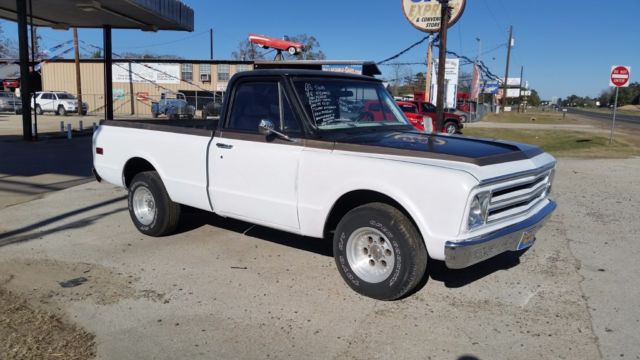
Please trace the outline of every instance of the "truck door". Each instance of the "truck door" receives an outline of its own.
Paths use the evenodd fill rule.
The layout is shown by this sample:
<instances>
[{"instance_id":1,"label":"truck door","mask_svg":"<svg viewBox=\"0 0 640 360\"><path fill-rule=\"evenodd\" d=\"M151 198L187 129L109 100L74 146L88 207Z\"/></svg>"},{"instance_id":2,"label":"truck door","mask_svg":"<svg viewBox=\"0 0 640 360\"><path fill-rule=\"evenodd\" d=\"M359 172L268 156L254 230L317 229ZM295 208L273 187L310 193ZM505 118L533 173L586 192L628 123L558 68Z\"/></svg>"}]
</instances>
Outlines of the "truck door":
<instances>
[{"instance_id":1,"label":"truck door","mask_svg":"<svg viewBox=\"0 0 640 360\"><path fill-rule=\"evenodd\" d=\"M235 84L229 103L229 111L225 112L221 129L215 134L210 148L209 165L211 182L208 190L212 201L214 211L220 214L289 230L299 230L297 210L297 187L298 169L302 147L299 138L302 133L300 124L283 89L283 84L277 80L249 79ZM261 120L271 121L276 129L290 136L295 141L288 141L272 135L266 136L259 133L258 126Z\"/></svg>"}]
</instances>

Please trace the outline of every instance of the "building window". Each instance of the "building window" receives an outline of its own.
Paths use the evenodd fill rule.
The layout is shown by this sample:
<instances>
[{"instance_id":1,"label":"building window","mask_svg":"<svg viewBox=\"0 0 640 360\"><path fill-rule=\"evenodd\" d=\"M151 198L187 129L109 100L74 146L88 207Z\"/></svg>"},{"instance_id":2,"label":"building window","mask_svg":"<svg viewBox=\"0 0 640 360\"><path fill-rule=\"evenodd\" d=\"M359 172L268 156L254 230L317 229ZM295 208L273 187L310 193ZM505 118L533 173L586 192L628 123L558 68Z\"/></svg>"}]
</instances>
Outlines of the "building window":
<instances>
[{"instance_id":1,"label":"building window","mask_svg":"<svg viewBox=\"0 0 640 360\"><path fill-rule=\"evenodd\" d=\"M210 64L200 64L199 67L200 81L203 82L210 82L211 80L211 68Z\"/></svg>"},{"instance_id":2,"label":"building window","mask_svg":"<svg viewBox=\"0 0 640 360\"><path fill-rule=\"evenodd\" d=\"M229 64L218 64L217 68L218 74L217 73L218 79L218 81L228 81L230 77L230 68Z\"/></svg>"},{"instance_id":3,"label":"building window","mask_svg":"<svg viewBox=\"0 0 640 360\"><path fill-rule=\"evenodd\" d=\"M193 73L192 64L188 64L184 63L182 64L181 65L181 72L182 80L191 81L193 80Z\"/></svg>"},{"instance_id":4,"label":"building window","mask_svg":"<svg viewBox=\"0 0 640 360\"><path fill-rule=\"evenodd\" d=\"M251 70L251 66L248 64L237 64L236 67L236 72L250 71Z\"/></svg>"}]
</instances>

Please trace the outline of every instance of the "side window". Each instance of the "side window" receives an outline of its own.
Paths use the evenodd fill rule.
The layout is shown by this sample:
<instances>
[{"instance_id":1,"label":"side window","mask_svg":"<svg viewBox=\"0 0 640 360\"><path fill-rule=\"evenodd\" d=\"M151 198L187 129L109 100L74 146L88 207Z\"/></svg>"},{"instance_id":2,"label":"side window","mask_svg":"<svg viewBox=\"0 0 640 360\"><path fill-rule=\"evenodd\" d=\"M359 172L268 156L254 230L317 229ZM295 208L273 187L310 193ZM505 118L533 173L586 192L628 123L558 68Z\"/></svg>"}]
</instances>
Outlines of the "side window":
<instances>
[{"instance_id":1,"label":"side window","mask_svg":"<svg viewBox=\"0 0 640 360\"><path fill-rule=\"evenodd\" d=\"M286 133L297 133L301 132L301 127L293 111L290 103L284 92L276 81L268 82L250 82L242 83L237 86L230 116L226 128L243 131L258 132L258 125L261 120L269 120L273 122L275 128Z\"/></svg>"},{"instance_id":2,"label":"side window","mask_svg":"<svg viewBox=\"0 0 640 360\"><path fill-rule=\"evenodd\" d=\"M279 90L277 81L271 82L248 82L239 84L236 90L231 112L226 128L243 131L258 132L258 125L260 121L264 119L272 121L276 127L280 128Z\"/></svg>"},{"instance_id":3,"label":"side window","mask_svg":"<svg viewBox=\"0 0 640 360\"><path fill-rule=\"evenodd\" d=\"M281 106L282 112L281 119L282 123L280 127L285 133L300 133L301 131L300 125L294 113L291 105L283 89L281 87L280 94Z\"/></svg>"}]
</instances>

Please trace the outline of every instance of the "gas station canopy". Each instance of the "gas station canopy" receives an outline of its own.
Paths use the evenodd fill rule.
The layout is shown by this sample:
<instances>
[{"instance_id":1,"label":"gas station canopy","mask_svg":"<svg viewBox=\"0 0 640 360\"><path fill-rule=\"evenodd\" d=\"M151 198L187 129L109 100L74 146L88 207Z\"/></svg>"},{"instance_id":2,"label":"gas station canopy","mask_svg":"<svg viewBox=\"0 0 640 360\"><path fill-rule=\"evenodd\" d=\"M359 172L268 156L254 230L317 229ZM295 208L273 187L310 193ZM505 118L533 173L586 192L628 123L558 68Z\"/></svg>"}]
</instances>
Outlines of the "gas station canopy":
<instances>
[{"instance_id":1,"label":"gas station canopy","mask_svg":"<svg viewBox=\"0 0 640 360\"><path fill-rule=\"evenodd\" d=\"M23 139L29 141L34 140L34 131L37 139L37 121L32 124L30 99L33 90L29 77L30 70L28 25L47 27L58 29L79 28L103 28L103 45L105 89L105 119L113 119L112 76L112 46L111 33L112 29L139 29L145 31L172 30L185 31L194 31L194 11L179 0L0 0L0 18L17 22L20 65L20 88L22 107Z\"/></svg>"},{"instance_id":2,"label":"gas station canopy","mask_svg":"<svg viewBox=\"0 0 640 360\"><path fill-rule=\"evenodd\" d=\"M57 29L67 29L71 27L84 28L101 28L108 25L113 28L134 29L139 29L147 31L172 30L193 31L194 14L192 9L178 0L54 0L28 0L33 10L33 25L49 27ZM17 21L18 15L16 0L0 0L0 17L8 20Z\"/></svg>"}]
</instances>

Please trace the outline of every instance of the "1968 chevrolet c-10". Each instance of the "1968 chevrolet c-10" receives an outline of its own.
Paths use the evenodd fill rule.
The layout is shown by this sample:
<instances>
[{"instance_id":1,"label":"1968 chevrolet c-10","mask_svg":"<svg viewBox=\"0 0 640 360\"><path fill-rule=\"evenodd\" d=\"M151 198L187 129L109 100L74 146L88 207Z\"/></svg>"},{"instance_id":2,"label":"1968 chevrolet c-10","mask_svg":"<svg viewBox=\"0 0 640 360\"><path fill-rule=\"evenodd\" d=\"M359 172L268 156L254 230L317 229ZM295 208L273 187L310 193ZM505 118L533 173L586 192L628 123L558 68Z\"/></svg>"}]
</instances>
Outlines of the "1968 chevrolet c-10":
<instances>
[{"instance_id":1,"label":"1968 chevrolet c-10","mask_svg":"<svg viewBox=\"0 0 640 360\"><path fill-rule=\"evenodd\" d=\"M306 70L279 69L242 72L231 79L219 119L204 121L103 121L92 139L95 177L129 189L128 204L132 221L140 232L152 236L168 235L176 228L182 204L253 223L307 236L331 239L337 268L348 285L359 293L376 299L391 300L408 295L425 275L427 261L443 260L449 268L464 268L504 252L522 250L533 245L536 232L557 206L549 198L556 159L536 147L514 143L419 132L411 126L381 82L371 77ZM384 116L377 120L362 116L361 104L372 101L380 102Z\"/></svg>"}]
</instances>

